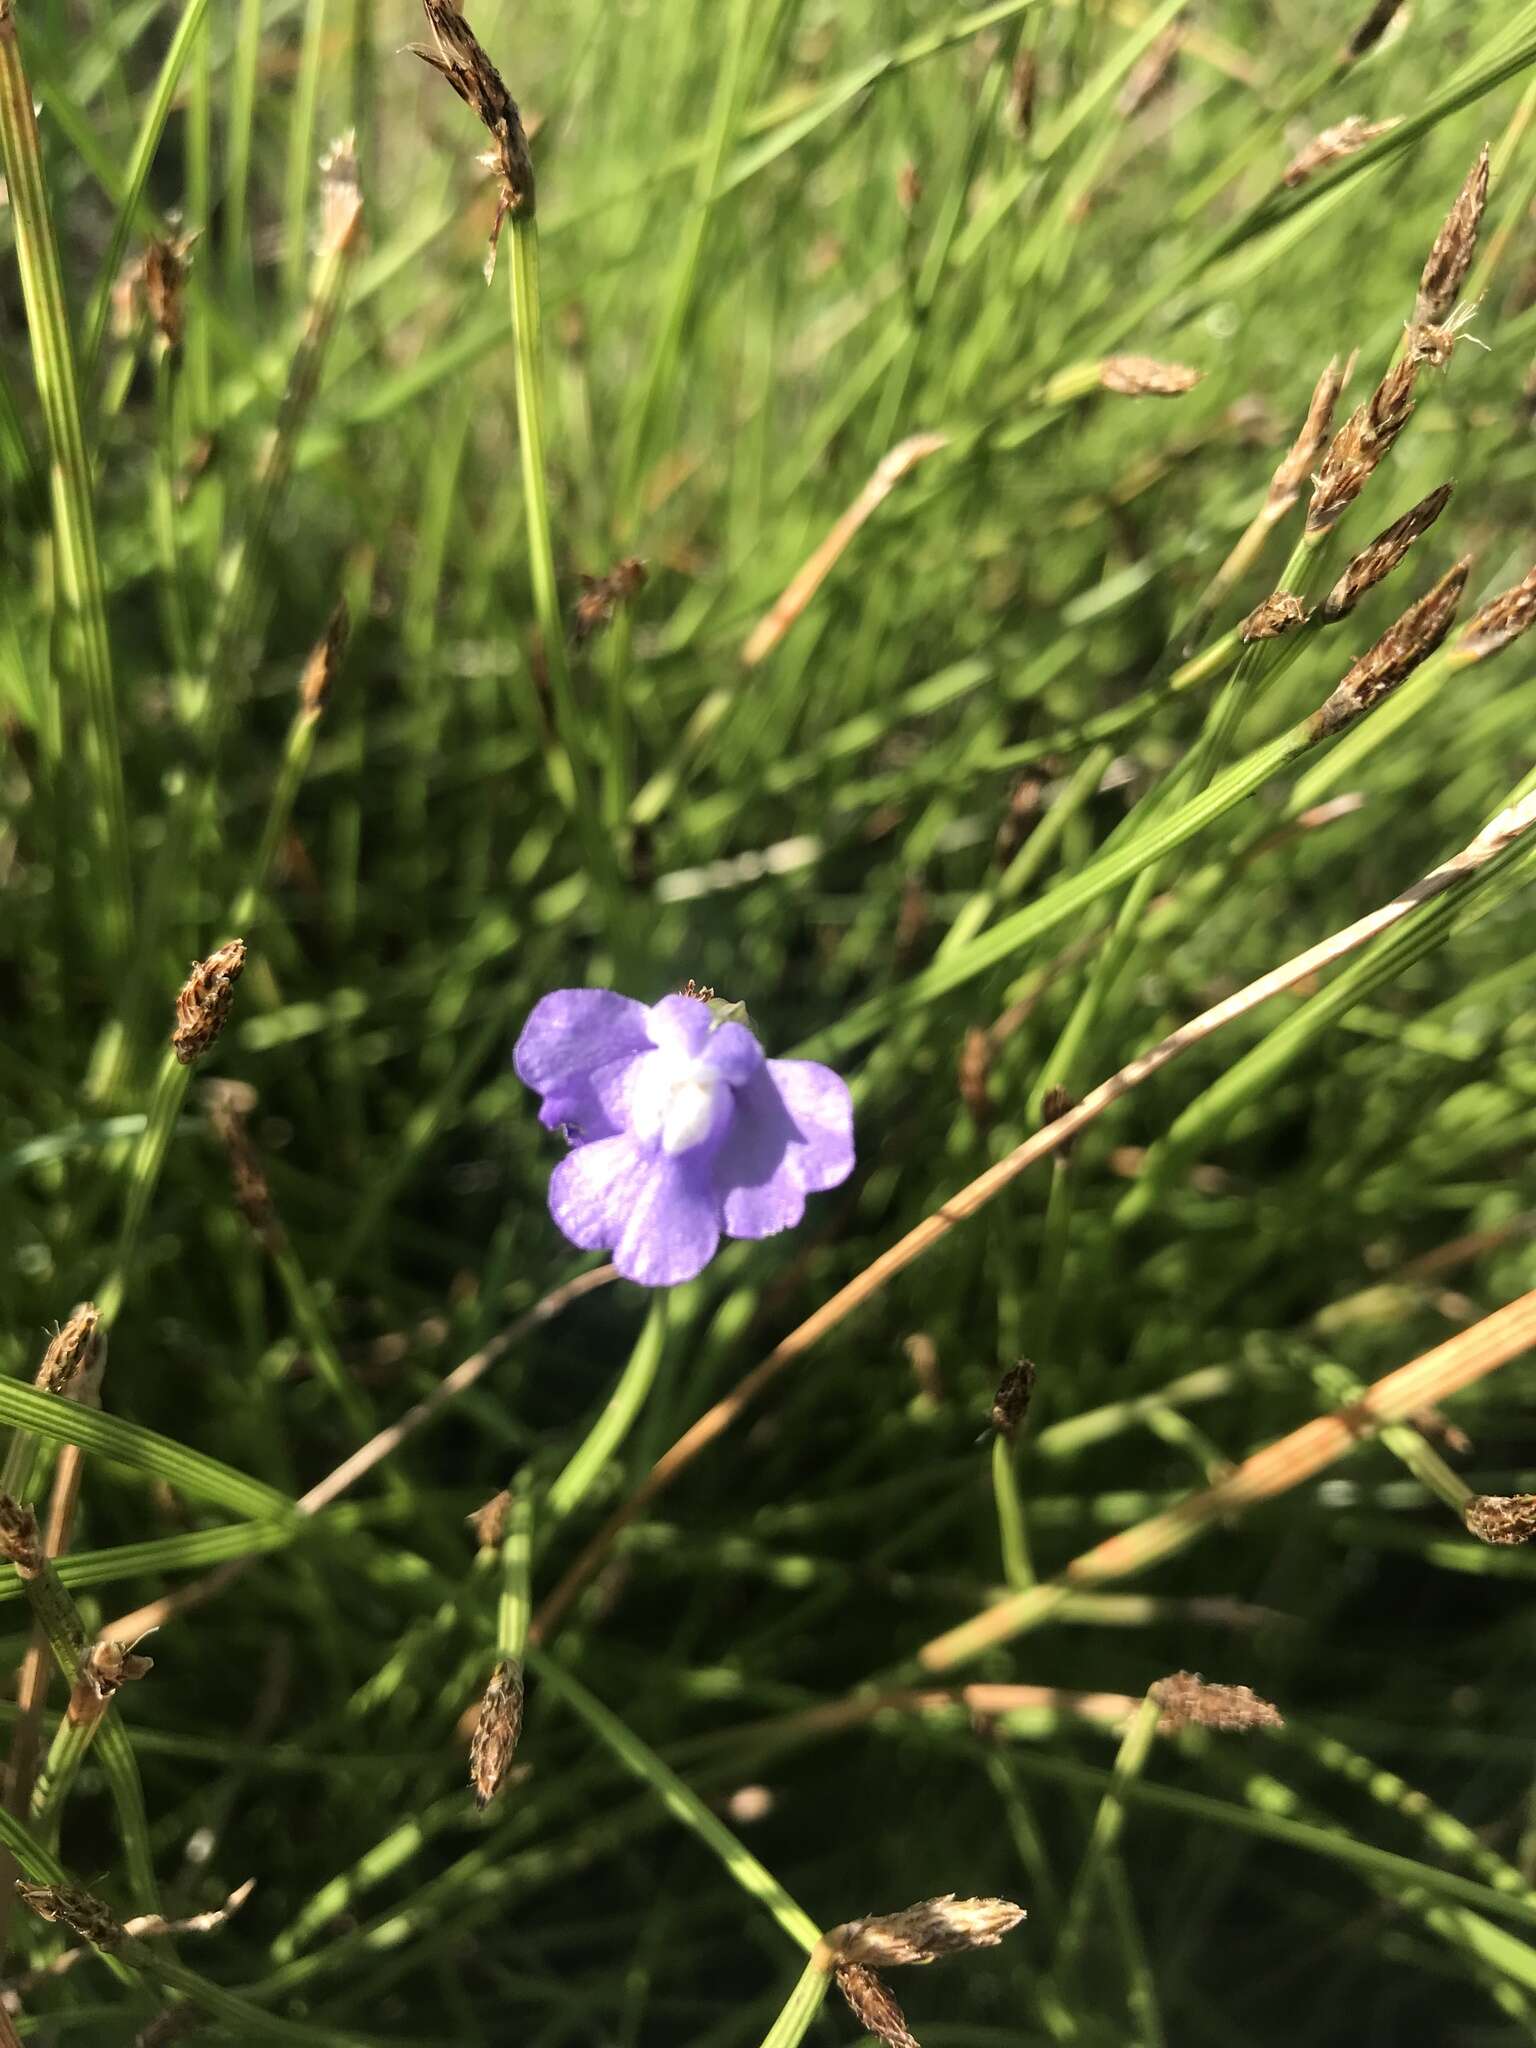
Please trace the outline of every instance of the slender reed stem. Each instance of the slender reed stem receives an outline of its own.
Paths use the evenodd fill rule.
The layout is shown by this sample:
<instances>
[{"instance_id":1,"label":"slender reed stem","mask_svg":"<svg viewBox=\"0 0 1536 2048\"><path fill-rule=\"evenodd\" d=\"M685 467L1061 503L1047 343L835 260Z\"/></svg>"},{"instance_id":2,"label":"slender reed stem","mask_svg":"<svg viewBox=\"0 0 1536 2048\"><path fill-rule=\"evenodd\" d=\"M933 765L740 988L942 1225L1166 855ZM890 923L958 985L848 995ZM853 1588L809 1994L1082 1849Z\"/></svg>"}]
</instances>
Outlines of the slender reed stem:
<instances>
[{"instance_id":1,"label":"slender reed stem","mask_svg":"<svg viewBox=\"0 0 1536 2048\"><path fill-rule=\"evenodd\" d=\"M1114 1850L1124 1823L1126 1787L1140 1776L1150 1753L1161 1712L1158 1703L1149 1696L1144 1699L1124 1732L1116 1755L1111 1781L1104 1791L1068 1903L1056 1960L1057 1972L1068 1982L1077 1971L1085 1930L1105 1864Z\"/></svg>"},{"instance_id":2,"label":"slender reed stem","mask_svg":"<svg viewBox=\"0 0 1536 2048\"><path fill-rule=\"evenodd\" d=\"M807 1965L763 2040L762 2048L798 2048L826 1996L831 1984L830 1974L814 1960Z\"/></svg>"},{"instance_id":3,"label":"slender reed stem","mask_svg":"<svg viewBox=\"0 0 1536 2048\"><path fill-rule=\"evenodd\" d=\"M613 1456L628 1437L655 1383L665 1350L667 1293L660 1289L654 1295L644 1325L614 1391L592 1427L549 1489L547 1509L552 1522L562 1520L578 1507Z\"/></svg>"}]
</instances>

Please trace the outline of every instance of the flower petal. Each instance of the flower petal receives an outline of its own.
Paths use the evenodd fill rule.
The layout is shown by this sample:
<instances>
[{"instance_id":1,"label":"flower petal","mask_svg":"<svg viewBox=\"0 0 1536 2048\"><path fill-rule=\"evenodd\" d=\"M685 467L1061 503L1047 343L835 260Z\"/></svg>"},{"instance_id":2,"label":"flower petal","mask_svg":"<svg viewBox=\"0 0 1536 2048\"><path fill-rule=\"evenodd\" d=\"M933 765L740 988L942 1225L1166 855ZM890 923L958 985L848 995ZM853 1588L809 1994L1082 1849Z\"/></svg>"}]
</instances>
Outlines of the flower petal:
<instances>
[{"instance_id":1,"label":"flower petal","mask_svg":"<svg viewBox=\"0 0 1536 2048\"><path fill-rule=\"evenodd\" d=\"M654 1167L654 1159L621 1134L577 1146L554 1168L549 1187L549 1210L560 1229L575 1245L588 1250L609 1250L619 1242Z\"/></svg>"},{"instance_id":2,"label":"flower petal","mask_svg":"<svg viewBox=\"0 0 1536 2048\"><path fill-rule=\"evenodd\" d=\"M567 1126L572 1143L588 1142L617 1135L628 1127L628 1092L640 1055L627 1055L597 1067L589 1074L575 1073L552 1082L539 1110L539 1122L551 1129Z\"/></svg>"},{"instance_id":3,"label":"flower petal","mask_svg":"<svg viewBox=\"0 0 1536 2048\"><path fill-rule=\"evenodd\" d=\"M770 1063L735 1093L735 1115L714 1159L715 1184L720 1192L725 1229L732 1237L757 1239L796 1225L804 1212L804 1186L790 1155L799 1134L771 1077Z\"/></svg>"},{"instance_id":4,"label":"flower petal","mask_svg":"<svg viewBox=\"0 0 1536 2048\"><path fill-rule=\"evenodd\" d=\"M765 1064L761 1043L750 1030L735 1021L715 1025L700 1047L699 1057L706 1065L734 1087L744 1087Z\"/></svg>"},{"instance_id":5,"label":"flower petal","mask_svg":"<svg viewBox=\"0 0 1536 2048\"><path fill-rule=\"evenodd\" d=\"M706 1004L697 999L674 994L660 1000L646 1011L646 1027L650 1043L658 1048L691 1058L697 1056L710 1032L715 1019Z\"/></svg>"},{"instance_id":6,"label":"flower petal","mask_svg":"<svg viewBox=\"0 0 1536 2048\"><path fill-rule=\"evenodd\" d=\"M721 1230L720 1203L706 1167L681 1156L656 1153L648 1160L645 1174L626 1188L627 1220L613 1247L614 1264L623 1277L647 1286L671 1286L693 1279L708 1263L718 1247Z\"/></svg>"},{"instance_id":7,"label":"flower petal","mask_svg":"<svg viewBox=\"0 0 1536 2048\"><path fill-rule=\"evenodd\" d=\"M546 1096L571 1076L584 1076L609 1063L650 1049L645 1005L606 990L568 989L549 993L535 1005L518 1040L513 1055L515 1070L524 1082Z\"/></svg>"},{"instance_id":8,"label":"flower petal","mask_svg":"<svg viewBox=\"0 0 1536 2048\"><path fill-rule=\"evenodd\" d=\"M766 1073L796 1130L788 1155L803 1187L810 1191L823 1191L842 1183L852 1171L855 1161L852 1099L845 1082L824 1064L802 1060L767 1060Z\"/></svg>"}]
</instances>

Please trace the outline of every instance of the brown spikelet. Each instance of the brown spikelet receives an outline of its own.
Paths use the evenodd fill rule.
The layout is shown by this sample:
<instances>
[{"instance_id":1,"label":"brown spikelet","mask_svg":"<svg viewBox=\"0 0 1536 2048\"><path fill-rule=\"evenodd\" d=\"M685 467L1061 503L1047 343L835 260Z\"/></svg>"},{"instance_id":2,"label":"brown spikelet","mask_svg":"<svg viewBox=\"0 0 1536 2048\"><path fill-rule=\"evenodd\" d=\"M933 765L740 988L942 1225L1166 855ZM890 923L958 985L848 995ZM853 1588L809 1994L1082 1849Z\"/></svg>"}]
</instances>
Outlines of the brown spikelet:
<instances>
[{"instance_id":1,"label":"brown spikelet","mask_svg":"<svg viewBox=\"0 0 1536 2048\"><path fill-rule=\"evenodd\" d=\"M1351 36L1346 46L1346 58L1350 61L1358 60L1379 42L1399 12L1405 0L1376 0L1374 4Z\"/></svg>"},{"instance_id":2,"label":"brown spikelet","mask_svg":"<svg viewBox=\"0 0 1536 2048\"><path fill-rule=\"evenodd\" d=\"M1310 535L1329 529L1360 492L1401 433L1413 411L1413 391L1419 365L1411 354L1403 356L1387 373L1368 400L1359 406L1335 435L1317 475L1306 523Z\"/></svg>"},{"instance_id":3,"label":"brown spikelet","mask_svg":"<svg viewBox=\"0 0 1536 2048\"><path fill-rule=\"evenodd\" d=\"M483 1550L499 1549L505 1534L511 1500L510 1490L503 1489L466 1518L474 1529L478 1545Z\"/></svg>"},{"instance_id":4,"label":"brown spikelet","mask_svg":"<svg viewBox=\"0 0 1536 2048\"><path fill-rule=\"evenodd\" d=\"M1045 785L1042 778L1037 775L1023 777L1010 793L1008 805L994 842L994 861L999 868L1007 868L1038 820Z\"/></svg>"},{"instance_id":5,"label":"brown spikelet","mask_svg":"<svg viewBox=\"0 0 1536 2048\"><path fill-rule=\"evenodd\" d=\"M225 1151L234 1203L259 1243L270 1253L282 1246L283 1238L266 1174L248 1130L247 1118L256 1101L255 1091L237 1082L218 1080L206 1084L202 1098L211 1129Z\"/></svg>"},{"instance_id":6,"label":"brown spikelet","mask_svg":"<svg viewBox=\"0 0 1536 2048\"><path fill-rule=\"evenodd\" d=\"M1225 1732L1243 1732L1259 1728L1279 1728L1284 1722L1278 1710L1246 1686L1206 1682L1198 1673L1183 1671L1152 1684L1148 1694L1162 1710L1158 1732L1167 1734L1188 1726L1206 1727Z\"/></svg>"},{"instance_id":7,"label":"brown spikelet","mask_svg":"<svg viewBox=\"0 0 1536 2048\"><path fill-rule=\"evenodd\" d=\"M716 991L712 985L699 985L690 976L678 993L686 998L708 1004L716 1000Z\"/></svg>"},{"instance_id":8,"label":"brown spikelet","mask_svg":"<svg viewBox=\"0 0 1536 2048\"><path fill-rule=\"evenodd\" d=\"M203 961L194 963L189 977L176 998L176 1025L170 1041L178 1062L188 1066L213 1046L225 1027L232 1003L234 986L243 971L246 957L246 944L237 938L221 947Z\"/></svg>"},{"instance_id":9,"label":"brown spikelet","mask_svg":"<svg viewBox=\"0 0 1536 2048\"><path fill-rule=\"evenodd\" d=\"M153 1667L153 1659L134 1652L129 1645L110 1640L93 1643L80 1666L80 1682L83 1688L98 1701L106 1701L124 1685L143 1679Z\"/></svg>"},{"instance_id":10,"label":"brown spikelet","mask_svg":"<svg viewBox=\"0 0 1536 2048\"><path fill-rule=\"evenodd\" d=\"M1069 1089L1060 1083L1054 1083L1045 1090L1041 1103L1041 1126L1055 1122L1070 1112L1077 1104L1077 1100Z\"/></svg>"},{"instance_id":11,"label":"brown spikelet","mask_svg":"<svg viewBox=\"0 0 1536 2048\"><path fill-rule=\"evenodd\" d=\"M470 1777L479 1810L483 1810L495 1796L514 1756L521 1730L524 1704L524 1685L521 1659L504 1659L497 1664L483 1694L470 1751Z\"/></svg>"},{"instance_id":12,"label":"brown spikelet","mask_svg":"<svg viewBox=\"0 0 1536 2048\"><path fill-rule=\"evenodd\" d=\"M1525 633L1536 620L1536 566L1521 582L1484 604L1467 623L1457 640L1457 652L1465 661L1480 661L1498 652Z\"/></svg>"},{"instance_id":13,"label":"brown spikelet","mask_svg":"<svg viewBox=\"0 0 1536 2048\"><path fill-rule=\"evenodd\" d=\"M179 348L183 339L185 319L184 297L190 251L196 239L195 235L176 235L165 238L153 238L146 244L142 261L142 278L145 300L151 318L166 348L172 350Z\"/></svg>"},{"instance_id":14,"label":"brown spikelet","mask_svg":"<svg viewBox=\"0 0 1536 2048\"><path fill-rule=\"evenodd\" d=\"M535 180L525 132L517 105L454 0L422 0L435 48L411 44L411 51L439 72L480 120L492 138L492 147L479 159L499 177L499 192L485 269L488 283L493 275L500 232L506 217L532 218L536 205Z\"/></svg>"},{"instance_id":15,"label":"brown spikelet","mask_svg":"<svg viewBox=\"0 0 1536 2048\"><path fill-rule=\"evenodd\" d=\"M1302 485L1312 476L1329 435L1338 398L1352 373L1356 358L1354 352L1342 363L1332 357L1314 387L1306 417L1288 453L1275 470L1266 498L1265 513L1273 524L1297 502Z\"/></svg>"},{"instance_id":16,"label":"brown spikelet","mask_svg":"<svg viewBox=\"0 0 1536 2048\"><path fill-rule=\"evenodd\" d=\"M888 2048L921 2048L911 2033L899 2005L889 1990L874 1971L862 1965L850 1962L837 1964L834 1979L859 2024Z\"/></svg>"},{"instance_id":17,"label":"brown spikelet","mask_svg":"<svg viewBox=\"0 0 1536 2048\"><path fill-rule=\"evenodd\" d=\"M1201 381L1203 372L1190 367L1145 356L1128 354L1106 358L1099 364L1099 382L1104 389L1121 395L1169 397L1185 393Z\"/></svg>"},{"instance_id":18,"label":"brown spikelet","mask_svg":"<svg viewBox=\"0 0 1536 2048\"><path fill-rule=\"evenodd\" d=\"M996 1945L1027 1917L1024 1909L1011 1901L995 1898L960 1898L948 1893L887 1915L867 1916L834 1928L821 1937L820 1951L836 1958L839 1964L855 1964L876 1968L928 1965L948 1954Z\"/></svg>"},{"instance_id":19,"label":"brown spikelet","mask_svg":"<svg viewBox=\"0 0 1536 2048\"><path fill-rule=\"evenodd\" d=\"M58 1395L69 1394L97 1372L107 1342L100 1326L100 1314L93 1302L79 1305L48 1345L34 1383L41 1390Z\"/></svg>"},{"instance_id":20,"label":"brown spikelet","mask_svg":"<svg viewBox=\"0 0 1536 2048\"><path fill-rule=\"evenodd\" d=\"M902 166L897 178L897 202L904 216L909 220L914 216L922 200L924 189L923 179L917 163L908 159Z\"/></svg>"},{"instance_id":21,"label":"brown spikelet","mask_svg":"<svg viewBox=\"0 0 1536 2048\"><path fill-rule=\"evenodd\" d=\"M997 1388L989 1418L992 1427L1011 1444L1027 1416L1037 1376L1037 1368L1031 1360L1023 1357L1005 1373Z\"/></svg>"},{"instance_id":22,"label":"brown spikelet","mask_svg":"<svg viewBox=\"0 0 1536 2048\"><path fill-rule=\"evenodd\" d=\"M1399 124L1398 118L1373 123L1359 116L1349 116L1341 123L1318 132L1291 160L1282 174L1281 184L1289 188L1299 186L1318 171L1355 153Z\"/></svg>"},{"instance_id":23,"label":"brown spikelet","mask_svg":"<svg viewBox=\"0 0 1536 2048\"><path fill-rule=\"evenodd\" d=\"M1153 42L1139 61L1133 66L1116 101L1116 112L1124 119L1129 119L1142 110L1171 81L1186 32L1182 21L1176 19Z\"/></svg>"},{"instance_id":24,"label":"brown spikelet","mask_svg":"<svg viewBox=\"0 0 1536 2048\"><path fill-rule=\"evenodd\" d=\"M581 645L611 623L619 605L630 601L646 584L649 575L644 561L638 557L627 557L620 560L604 578L583 574L581 578L583 589L575 607L572 637Z\"/></svg>"},{"instance_id":25,"label":"brown spikelet","mask_svg":"<svg viewBox=\"0 0 1536 2048\"><path fill-rule=\"evenodd\" d=\"M992 1047L989 1033L984 1027L972 1026L967 1029L958 1061L957 1080L959 1093L974 1123L984 1129L992 1120L992 1110L987 1088L992 1062Z\"/></svg>"},{"instance_id":26,"label":"brown spikelet","mask_svg":"<svg viewBox=\"0 0 1536 2048\"><path fill-rule=\"evenodd\" d=\"M20 1879L16 1881L17 1894L28 1908L48 1922L62 1924L80 1939L92 1947L109 1950L119 1945L125 1937L122 1925L101 1900L80 1887L32 1884Z\"/></svg>"},{"instance_id":27,"label":"brown spikelet","mask_svg":"<svg viewBox=\"0 0 1536 2048\"><path fill-rule=\"evenodd\" d=\"M1464 1504L1462 1512L1469 1531L1482 1542L1492 1545L1509 1546L1524 1544L1536 1535L1536 1495L1495 1496L1477 1495Z\"/></svg>"},{"instance_id":28,"label":"brown spikelet","mask_svg":"<svg viewBox=\"0 0 1536 2048\"><path fill-rule=\"evenodd\" d=\"M1472 262L1489 183L1489 150L1484 145L1429 252L1420 281L1413 319L1414 327L1440 326L1453 307Z\"/></svg>"},{"instance_id":29,"label":"brown spikelet","mask_svg":"<svg viewBox=\"0 0 1536 2048\"><path fill-rule=\"evenodd\" d=\"M319 640L311 651L300 679L298 693L301 712L311 719L318 718L328 703L345 651L350 631L350 614L344 599L338 601Z\"/></svg>"},{"instance_id":30,"label":"brown spikelet","mask_svg":"<svg viewBox=\"0 0 1536 2048\"><path fill-rule=\"evenodd\" d=\"M1369 545L1352 559L1322 604L1322 620L1331 623L1347 615L1369 591L1393 572L1401 563L1416 540L1436 522L1452 495L1453 486L1449 481L1432 492L1374 538Z\"/></svg>"},{"instance_id":31,"label":"brown spikelet","mask_svg":"<svg viewBox=\"0 0 1536 2048\"><path fill-rule=\"evenodd\" d=\"M1015 58L1011 71L1007 99L1007 119L1013 132L1019 139L1027 139L1033 129L1038 77L1038 61L1033 48L1023 47Z\"/></svg>"},{"instance_id":32,"label":"brown spikelet","mask_svg":"<svg viewBox=\"0 0 1536 2048\"><path fill-rule=\"evenodd\" d=\"M1278 637L1305 622L1307 614L1302 600L1291 593L1277 591L1257 605L1244 620L1239 629L1241 639L1245 644Z\"/></svg>"},{"instance_id":33,"label":"brown spikelet","mask_svg":"<svg viewBox=\"0 0 1536 2048\"><path fill-rule=\"evenodd\" d=\"M320 157L320 242L322 253L341 256L352 248L361 231L363 207L355 131L349 129L336 139Z\"/></svg>"},{"instance_id":34,"label":"brown spikelet","mask_svg":"<svg viewBox=\"0 0 1536 2048\"><path fill-rule=\"evenodd\" d=\"M31 1506L16 1502L9 1494L0 1493L0 1556L15 1566L22 1579L31 1580L39 1576L44 1566L44 1556L35 1515Z\"/></svg>"},{"instance_id":35,"label":"brown spikelet","mask_svg":"<svg viewBox=\"0 0 1536 2048\"><path fill-rule=\"evenodd\" d=\"M1450 631L1470 567L1470 558L1464 558L1390 627L1367 653L1358 659L1309 723L1313 739L1321 739L1344 729L1383 700L1438 647Z\"/></svg>"}]
</instances>

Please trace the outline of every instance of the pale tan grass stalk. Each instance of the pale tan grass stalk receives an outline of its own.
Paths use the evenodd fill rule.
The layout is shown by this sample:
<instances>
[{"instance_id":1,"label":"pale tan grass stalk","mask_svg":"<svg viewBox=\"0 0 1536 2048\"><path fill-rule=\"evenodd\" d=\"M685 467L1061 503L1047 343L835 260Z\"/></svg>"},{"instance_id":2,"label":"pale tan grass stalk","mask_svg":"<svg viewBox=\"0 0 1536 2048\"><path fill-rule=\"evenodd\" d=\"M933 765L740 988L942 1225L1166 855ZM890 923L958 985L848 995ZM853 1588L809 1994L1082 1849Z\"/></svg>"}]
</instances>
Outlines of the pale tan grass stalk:
<instances>
[{"instance_id":1,"label":"pale tan grass stalk","mask_svg":"<svg viewBox=\"0 0 1536 2048\"><path fill-rule=\"evenodd\" d=\"M919 1650L916 1662L925 1670L946 1670L1045 1621L1070 1591L1134 1574L1180 1550L1231 1515L1294 1489L1346 1456L1381 1425L1402 1420L1445 1399L1536 1347L1536 1291L1532 1291L1374 1383L1359 1399L1330 1414L1314 1419L1246 1459L1225 1479L1097 1545L1071 1562L1057 1577L1029 1589L931 1640Z\"/></svg>"},{"instance_id":2,"label":"pale tan grass stalk","mask_svg":"<svg viewBox=\"0 0 1536 2048\"><path fill-rule=\"evenodd\" d=\"M921 433L909 437L888 451L856 498L840 516L744 643L739 656L743 667L759 665L777 647L815 595L858 532L899 483L920 462L948 445L948 436L935 433Z\"/></svg>"},{"instance_id":3,"label":"pale tan grass stalk","mask_svg":"<svg viewBox=\"0 0 1536 2048\"><path fill-rule=\"evenodd\" d=\"M1424 904L1461 885L1536 824L1535 794L1497 816L1461 851L1382 906L1292 958L1183 1025L1087 1094L1077 1106L1048 1124L950 1198L814 1312L664 1452L635 1493L616 1510L575 1561L535 1616L530 1640L545 1641L625 1527L670 1486L687 1466L728 1428L785 1369L895 1277L972 1216L1029 1167L1060 1150L1107 1109L1190 1049L1279 994L1319 973L1392 928Z\"/></svg>"},{"instance_id":4,"label":"pale tan grass stalk","mask_svg":"<svg viewBox=\"0 0 1536 2048\"><path fill-rule=\"evenodd\" d=\"M552 1290L489 1343L450 1372L427 1397L382 1430L307 1491L295 1504L299 1514L311 1517L327 1507L390 1456L416 1432L483 1377L517 1343L579 1299L616 1278L612 1265L601 1265ZM132 1642L190 1608L203 1604L238 1578L251 1560L238 1558L144 1606L103 1625L97 1639Z\"/></svg>"}]
</instances>

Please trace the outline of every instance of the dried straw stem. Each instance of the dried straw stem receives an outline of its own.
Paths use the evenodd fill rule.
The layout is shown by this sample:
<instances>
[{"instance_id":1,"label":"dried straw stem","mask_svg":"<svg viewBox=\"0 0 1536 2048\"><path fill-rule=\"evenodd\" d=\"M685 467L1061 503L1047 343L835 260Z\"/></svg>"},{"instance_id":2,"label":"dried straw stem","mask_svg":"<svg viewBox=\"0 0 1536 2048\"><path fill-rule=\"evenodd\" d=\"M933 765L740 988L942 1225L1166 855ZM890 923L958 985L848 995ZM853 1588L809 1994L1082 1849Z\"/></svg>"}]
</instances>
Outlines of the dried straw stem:
<instances>
[{"instance_id":1,"label":"dried straw stem","mask_svg":"<svg viewBox=\"0 0 1536 2048\"><path fill-rule=\"evenodd\" d=\"M815 595L856 534L895 487L918 463L948 445L948 436L924 432L907 438L887 452L857 497L842 514L743 644L740 659L744 667L757 666L776 648Z\"/></svg>"},{"instance_id":2,"label":"dried straw stem","mask_svg":"<svg viewBox=\"0 0 1536 2048\"><path fill-rule=\"evenodd\" d=\"M1536 1347L1536 1291L1532 1291L1374 1383L1359 1399L1330 1414L1311 1421L1247 1459L1216 1484L1079 1555L1059 1576L1000 1604L928 1642L916 1659L924 1670L945 1670L1044 1621L1071 1591L1131 1575L1181 1549L1223 1518L1289 1491L1340 1460L1382 1425L1402 1420L1472 1384Z\"/></svg>"},{"instance_id":3,"label":"dried straw stem","mask_svg":"<svg viewBox=\"0 0 1536 2048\"><path fill-rule=\"evenodd\" d=\"M1190 1049L1270 999L1332 965L1390 929L1426 903L1467 881L1536 823L1535 794L1494 819L1465 849L1374 911L1309 948L1175 1030L1093 1090L1078 1105L1042 1128L933 1212L785 1337L729 1394L708 1410L658 1459L638 1490L613 1513L536 1613L529 1639L546 1641L624 1528L671 1486L683 1470L728 1428L789 1365L812 1349L818 1341L1031 1166L1058 1151L1111 1106Z\"/></svg>"}]
</instances>

